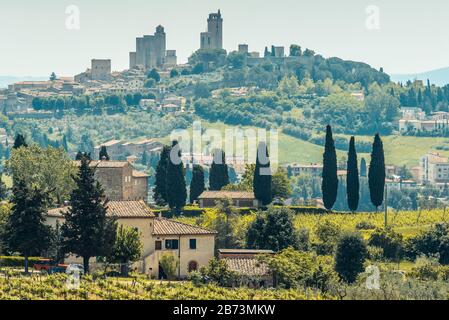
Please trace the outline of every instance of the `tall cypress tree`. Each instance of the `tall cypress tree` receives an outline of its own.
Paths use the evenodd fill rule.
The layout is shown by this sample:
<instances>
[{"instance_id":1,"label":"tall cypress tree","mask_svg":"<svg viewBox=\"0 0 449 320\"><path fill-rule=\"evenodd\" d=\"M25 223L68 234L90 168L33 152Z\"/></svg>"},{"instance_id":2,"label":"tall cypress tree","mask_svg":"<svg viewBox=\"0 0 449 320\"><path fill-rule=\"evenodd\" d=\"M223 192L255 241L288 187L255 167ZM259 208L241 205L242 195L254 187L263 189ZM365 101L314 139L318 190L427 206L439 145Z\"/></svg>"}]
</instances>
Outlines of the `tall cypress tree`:
<instances>
[{"instance_id":1,"label":"tall cypress tree","mask_svg":"<svg viewBox=\"0 0 449 320\"><path fill-rule=\"evenodd\" d=\"M181 210L186 204L187 196L186 183L184 173L184 169L183 164L181 158L181 152L180 147L177 141L173 141L167 168L166 185L167 189L167 198L169 207L177 211Z\"/></svg>"},{"instance_id":2,"label":"tall cypress tree","mask_svg":"<svg viewBox=\"0 0 449 320\"><path fill-rule=\"evenodd\" d=\"M162 206L166 205L168 203L167 190L167 169L171 151L171 147L167 146L164 146L161 155L159 162L156 169L156 178L154 192L154 199L157 205Z\"/></svg>"},{"instance_id":3,"label":"tall cypress tree","mask_svg":"<svg viewBox=\"0 0 449 320\"><path fill-rule=\"evenodd\" d=\"M382 204L384 200L384 192L386 175L385 168L385 162L383 144L379 134L376 134L374 141L373 146L371 157L371 161L369 169L369 185L371 200L373 205L378 209Z\"/></svg>"},{"instance_id":4,"label":"tall cypress tree","mask_svg":"<svg viewBox=\"0 0 449 320\"><path fill-rule=\"evenodd\" d=\"M104 257L111 254L115 242L117 225L115 219L107 216L107 202L102 187L94 177L95 170L90 165L90 160L83 156L79 172L74 178L76 186L71 195L71 207L65 215L65 222L61 228L64 252L75 254L83 258L85 272L89 273L89 262L90 258L100 256Z\"/></svg>"},{"instance_id":5,"label":"tall cypress tree","mask_svg":"<svg viewBox=\"0 0 449 320\"><path fill-rule=\"evenodd\" d=\"M210 190L215 191L220 191L224 187L230 184L229 178L228 167L226 163L226 158L225 153L221 150L214 150L214 158L213 162L211 166L209 177L209 182Z\"/></svg>"},{"instance_id":6,"label":"tall cypress tree","mask_svg":"<svg viewBox=\"0 0 449 320\"><path fill-rule=\"evenodd\" d=\"M99 154L99 160L104 161L110 161L110 158L108 154L106 146L101 146Z\"/></svg>"},{"instance_id":7,"label":"tall cypress tree","mask_svg":"<svg viewBox=\"0 0 449 320\"><path fill-rule=\"evenodd\" d=\"M40 256L44 250L48 249L51 239L51 228L44 224L45 220L44 213L45 215L47 201L45 194L41 191L37 189L32 190L28 188L25 181L17 180L14 185L12 203L13 204L12 211L7 223L5 235L5 240L10 251L22 254L25 258L25 273L28 273L28 261L30 256Z\"/></svg>"},{"instance_id":8,"label":"tall cypress tree","mask_svg":"<svg viewBox=\"0 0 449 320\"><path fill-rule=\"evenodd\" d=\"M359 178L358 163L354 137L351 137L348 155L347 170L347 195L348 205L349 209L353 212L357 211L359 203L360 195L360 187Z\"/></svg>"},{"instance_id":9,"label":"tall cypress tree","mask_svg":"<svg viewBox=\"0 0 449 320\"><path fill-rule=\"evenodd\" d=\"M267 145L263 142L261 142L258 147L258 151L255 170L254 173L253 187L255 198L264 206L269 205L273 201L272 190L272 176L271 165Z\"/></svg>"},{"instance_id":10,"label":"tall cypress tree","mask_svg":"<svg viewBox=\"0 0 449 320\"><path fill-rule=\"evenodd\" d=\"M192 203L193 204L204 191L205 189L205 176L203 168L199 165L194 165L193 170L191 183L190 188L190 203Z\"/></svg>"},{"instance_id":11,"label":"tall cypress tree","mask_svg":"<svg viewBox=\"0 0 449 320\"><path fill-rule=\"evenodd\" d=\"M337 159L335 147L335 143L333 138L331 126L329 124L326 129L326 134L325 151L323 157L323 162L322 189L323 199L324 205L327 210L331 210L335 204L337 198L338 188L337 165Z\"/></svg>"}]
</instances>

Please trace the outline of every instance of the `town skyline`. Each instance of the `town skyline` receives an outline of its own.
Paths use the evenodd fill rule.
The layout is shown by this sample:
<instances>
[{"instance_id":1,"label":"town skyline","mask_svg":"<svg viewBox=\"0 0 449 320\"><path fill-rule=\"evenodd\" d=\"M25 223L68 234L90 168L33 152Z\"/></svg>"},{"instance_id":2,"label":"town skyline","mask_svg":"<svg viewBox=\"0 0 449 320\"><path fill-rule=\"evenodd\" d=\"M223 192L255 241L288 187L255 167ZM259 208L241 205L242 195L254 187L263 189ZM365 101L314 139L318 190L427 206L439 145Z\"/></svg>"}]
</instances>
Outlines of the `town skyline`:
<instances>
[{"instance_id":1,"label":"town skyline","mask_svg":"<svg viewBox=\"0 0 449 320\"><path fill-rule=\"evenodd\" d=\"M344 3L323 5L322 1L311 3L286 0L274 10L274 4L261 4L251 0L241 4L234 1L196 1L194 5L171 0L166 3L148 3L138 0L122 3L108 4L108 10L102 10L102 0L92 4L82 0L73 2L49 0L42 4L25 4L31 10L21 13L21 21L13 20L24 6L24 1L1 5L5 8L0 15L1 26L0 35L4 40L1 45L2 57L0 64L1 75L22 76L44 76L53 71L62 76L72 76L85 70L92 58L106 58L112 60L112 69L119 71L128 68L128 53L135 45L135 38L142 34L151 34L157 25L164 25L167 35L167 46L178 51L179 63L185 63L188 57L200 46L198 33L205 31L207 15L221 9L224 20L224 47L228 52L236 50L239 43L247 43L251 51L263 52L264 46L277 45L288 46L293 43L312 49L326 57L335 56L351 60L367 62L376 68L383 67L388 74L416 73L445 67L449 65L444 53L449 49L449 44L438 40L440 31L446 29L443 13L448 4L438 0L433 1L441 10L426 9L423 4L408 4L408 12L399 11L402 1L392 4L379 1L348 1ZM67 30L65 24L67 17L65 10L71 4L80 8L80 30ZM133 25L120 23L123 13L135 16ZM372 6L379 9L379 26L376 26L376 13ZM26 34L32 27L36 35L31 38ZM33 56L29 57L28 52L36 52ZM28 41L17 41L18 37ZM415 39L421 40L417 46Z\"/></svg>"}]
</instances>

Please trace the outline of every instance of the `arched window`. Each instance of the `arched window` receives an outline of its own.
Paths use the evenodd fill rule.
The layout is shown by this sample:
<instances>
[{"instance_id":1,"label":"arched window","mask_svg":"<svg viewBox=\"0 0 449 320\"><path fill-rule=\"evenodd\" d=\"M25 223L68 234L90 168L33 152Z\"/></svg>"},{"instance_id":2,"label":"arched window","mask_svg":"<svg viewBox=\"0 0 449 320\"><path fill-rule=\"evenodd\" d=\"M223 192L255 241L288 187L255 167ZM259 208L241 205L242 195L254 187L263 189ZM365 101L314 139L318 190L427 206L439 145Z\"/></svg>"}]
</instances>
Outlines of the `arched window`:
<instances>
[{"instance_id":1,"label":"arched window","mask_svg":"<svg viewBox=\"0 0 449 320\"><path fill-rule=\"evenodd\" d=\"M190 263L189 261L188 268L188 272L190 273L198 270L198 263L195 261L191 261Z\"/></svg>"}]
</instances>

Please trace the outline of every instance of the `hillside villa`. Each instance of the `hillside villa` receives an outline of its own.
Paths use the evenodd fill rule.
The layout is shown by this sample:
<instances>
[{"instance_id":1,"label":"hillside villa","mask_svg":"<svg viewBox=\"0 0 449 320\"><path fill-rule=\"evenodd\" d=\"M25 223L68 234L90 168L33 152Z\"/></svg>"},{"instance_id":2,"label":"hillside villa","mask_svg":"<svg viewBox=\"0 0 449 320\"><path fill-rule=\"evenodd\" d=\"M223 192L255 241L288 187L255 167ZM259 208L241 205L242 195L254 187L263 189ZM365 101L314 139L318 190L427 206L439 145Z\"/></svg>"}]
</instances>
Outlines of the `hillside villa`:
<instances>
[{"instance_id":1,"label":"hillside villa","mask_svg":"<svg viewBox=\"0 0 449 320\"><path fill-rule=\"evenodd\" d=\"M107 216L116 218L118 225L130 228L136 228L140 233L141 240L143 247L141 259L131 266L139 272L147 274L153 278L162 279L167 279L167 276L160 265L160 260L163 255L167 254L175 256L179 262L177 273L178 278L185 278L190 272L198 270L200 267L208 264L215 254L215 240L216 232L202 228L185 224L171 220L156 216L144 201L110 201L107 206ZM70 208L65 207L49 210L46 216L46 224L55 227L57 224L62 225L65 219L64 216ZM66 258L66 263L81 263L81 258L73 256ZM93 257L91 261L94 268L100 266Z\"/></svg>"}]
</instances>

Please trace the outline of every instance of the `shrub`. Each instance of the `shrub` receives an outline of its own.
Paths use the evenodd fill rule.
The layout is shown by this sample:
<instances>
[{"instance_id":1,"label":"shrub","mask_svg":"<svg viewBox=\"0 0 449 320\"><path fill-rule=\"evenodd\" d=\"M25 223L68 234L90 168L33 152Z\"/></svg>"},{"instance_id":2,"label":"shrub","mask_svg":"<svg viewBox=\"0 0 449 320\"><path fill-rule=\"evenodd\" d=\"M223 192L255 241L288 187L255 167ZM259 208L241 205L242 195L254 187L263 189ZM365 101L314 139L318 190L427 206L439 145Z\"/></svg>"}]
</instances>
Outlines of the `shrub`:
<instances>
[{"instance_id":1,"label":"shrub","mask_svg":"<svg viewBox=\"0 0 449 320\"><path fill-rule=\"evenodd\" d=\"M380 262L384 260L384 250L381 248L372 246L368 246L367 248L368 252L368 259L375 262Z\"/></svg>"},{"instance_id":2,"label":"shrub","mask_svg":"<svg viewBox=\"0 0 449 320\"><path fill-rule=\"evenodd\" d=\"M302 287L318 289L323 292L328 292L336 286L338 282L338 276L332 268L332 257L319 257L312 253L300 252L296 251L292 248L288 248L273 256L263 256L258 259L267 264L269 268L276 276L277 284L283 288L297 288Z\"/></svg>"},{"instance_id":3,"label":"shrub","mask_svg":"<svg viewBox=\"0 0 449 320\"><path fill-rule=\"evenodd\" d=\"M387 259L397 261L401 258L403 250L403 236L395 232L391 229L376 229L371 236L368 242L368 245L380 248L382 248L383 252L383 256Z\"/></svg>"},{"instance_id":4,"label":"shrub","mask_svg":"<svg viewBox=\"0 0 449 320\"><path fill-rule=\"evenodd\" d=\"M348 283L354 283L356 280L358 275L364 271L364 264L368 254L366 244L359 233L348 233L341 236L336 247L335 262L335 271L339 274L341 279Z\"/></svg>"},{"instance_id":5,"label":"shrub","mask_svg":"<svg viewBox=\"0 0 449 320\"><path fill-rule=\"evenodd\" d=\"M409 259L416 259L419 255L430 256L438 255L440 264L449 265L449 224L438 224L430 230L419 235L418 236L407 241L406 248L406 254Z\"/></svg>"},{"instance_id":6,"label":"shrub","mask_svg":"<svg viewBox=\"0 0 449 320\"><path fill-rule=\"evenodd\" d=\"M356 229L359 230L374 230L376 229L376 225L368 221L361 221L363 222L359 222L356 226Z\"/></svg>"}]
</instances>

